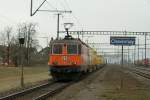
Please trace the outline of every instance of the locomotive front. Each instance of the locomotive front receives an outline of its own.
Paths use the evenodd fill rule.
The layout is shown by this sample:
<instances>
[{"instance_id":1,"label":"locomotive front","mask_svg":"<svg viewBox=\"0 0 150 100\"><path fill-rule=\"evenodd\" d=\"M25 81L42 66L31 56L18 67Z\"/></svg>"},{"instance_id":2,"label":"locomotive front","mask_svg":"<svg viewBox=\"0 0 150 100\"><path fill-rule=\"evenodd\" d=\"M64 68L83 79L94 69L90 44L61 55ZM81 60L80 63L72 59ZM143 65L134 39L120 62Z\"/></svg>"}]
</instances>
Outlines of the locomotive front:
<instances>
[{"instance_id":1,"label":"locomotive front","mask_svg":"<svg viewBox=\"0 0 150 100\"><path fill-rule=\"evenodd\" d=\"M81 51L81 45L79 41L75 40L53 40L52 42L51 40L50 47L50 53L49 57L50 56L49 62L50 70L49 68L50 73L54 79L59 80L72 79L78 75L80 75L80 70L81 66L80 65L82 64Z\"/></svg>"}]
</instances>

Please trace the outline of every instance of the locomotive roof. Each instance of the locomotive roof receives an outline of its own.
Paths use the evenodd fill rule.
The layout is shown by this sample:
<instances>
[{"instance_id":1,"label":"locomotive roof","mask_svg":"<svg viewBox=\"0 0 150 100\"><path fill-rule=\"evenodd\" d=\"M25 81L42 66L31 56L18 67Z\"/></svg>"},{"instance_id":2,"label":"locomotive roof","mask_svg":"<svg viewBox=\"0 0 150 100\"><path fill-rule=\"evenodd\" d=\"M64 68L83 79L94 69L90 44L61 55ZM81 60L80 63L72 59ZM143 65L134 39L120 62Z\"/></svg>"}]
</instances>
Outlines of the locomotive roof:
<instances>
[{"instance_id":1,"label":"locomotive roof","mask_svg":"<svg viewBox=\"0 0 150 100\"><path fill-rule=\"evenodd\" d=\"M90 48L92 48L85 43L79 39L75 38L71 38L73 39L61 39L57 40L56 38L56 40L52 40L50 43L50 44L57 43L75 43L82 44Z\"/></svg>"},{"instance_id":2,"label":"locomotive roof","mask_svg":"<svg viewBox=\"0 0 150 100\"><path fill-rule=\"evenodd\" d=\"M67 39L63 39L59 40L54 40L50 42L53 43L79 43L81 42L77 39L73 39L65 40Z\"/></svg>"},{"instance_id":3,"label":"locomotive roof","mask_svg":"<svg viewBox=\"0 0 150 100\"><path fill-rule=\"evenodd\" d=\"M65 39L55 40L51 41L52 45L54 43L75 43L86 44L79 39L73 38L71 39Z\"/></svg>"},{"instance_id":4,"label":"locomotive roof","mask_svg":"<svg viewBox=\"0 0 150 100\"><path fill-rule=\"evenodd\" d=\"M50 43L50 44L54 44L57 43L55 44L60 43L75 43L82 44L89 48L93 51L96 51L84 42L82 41L78 38L73 38L71 39L62 39L56 40L58 39L54 40L53 39Z\"/></svg>"}]
</instances>

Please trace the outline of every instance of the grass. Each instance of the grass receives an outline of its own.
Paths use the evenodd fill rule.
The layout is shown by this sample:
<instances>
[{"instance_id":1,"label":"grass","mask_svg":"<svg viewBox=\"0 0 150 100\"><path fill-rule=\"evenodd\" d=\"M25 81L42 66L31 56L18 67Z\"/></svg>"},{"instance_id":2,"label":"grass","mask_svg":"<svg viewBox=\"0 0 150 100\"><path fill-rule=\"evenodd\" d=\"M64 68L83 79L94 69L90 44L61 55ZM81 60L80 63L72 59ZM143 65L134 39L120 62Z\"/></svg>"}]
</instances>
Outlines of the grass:
<instances>
[{"instance_id":1,"label":"grass","mask_svg":"<svg viewBox=\"0 0 150 100\"><path fill-rule=\"evenodd\" d=\"M103 97L107 99L108 100L150 100L150 91L144 90L135 90L127 91L130 93L127 93L121 90L122 91L114 90L109 91L111 90L107 91L105 91L105 93L100 96Z\"/></svg>"},{"instance_id":2,"label":"grass","mask_svg":"<svg viewBox=\"0 0 150 100\"><path fill-rule=\"evenodd\" d=\"M20 87L21 70L21 68L17 67L16 67L0 67L0 92L5 91L6 91L13 88ZM48 67L46 66L42 66L40 67L24 67L24 82L25 84L34 83L38 81L44 80L49 78L48 71Z\"/></svg>"}]
</instances>

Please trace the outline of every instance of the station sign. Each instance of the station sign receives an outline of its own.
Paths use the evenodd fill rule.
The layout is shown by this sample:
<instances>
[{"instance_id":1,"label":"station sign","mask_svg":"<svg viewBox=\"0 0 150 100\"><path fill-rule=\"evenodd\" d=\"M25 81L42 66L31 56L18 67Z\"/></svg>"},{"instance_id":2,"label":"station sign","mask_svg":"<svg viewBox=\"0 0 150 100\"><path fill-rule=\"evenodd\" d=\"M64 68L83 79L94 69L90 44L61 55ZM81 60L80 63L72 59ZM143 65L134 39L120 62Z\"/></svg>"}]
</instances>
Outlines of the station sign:
<instances>
[{"instance_id":1,"label":"station sign","mask_svg":"<svg viewBox=\"0 0 150 100\"><path fill-rule=\"evenodd\" d=\"M135 45L135 37L121 37L115 36L111 36L110 39L110 44L113 45L119 45L128 46Z\"/></svg>"}]
</instances>

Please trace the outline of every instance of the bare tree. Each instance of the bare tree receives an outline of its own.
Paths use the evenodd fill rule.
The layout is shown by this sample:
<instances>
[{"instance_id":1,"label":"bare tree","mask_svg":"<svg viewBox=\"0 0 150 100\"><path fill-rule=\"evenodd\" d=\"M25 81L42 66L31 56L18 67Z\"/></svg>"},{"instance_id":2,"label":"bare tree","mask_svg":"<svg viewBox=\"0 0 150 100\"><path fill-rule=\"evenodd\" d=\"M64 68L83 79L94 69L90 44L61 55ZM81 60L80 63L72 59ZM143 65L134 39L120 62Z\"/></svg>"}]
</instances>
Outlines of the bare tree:
<instances>
[{"instance_id":1,"label":"bare tree","mask_svg":"<svg viewBox=\"0 0 150 100\"><path fill-rule=\"evenodd\" d=\"M34 48L32 47L37 45L37 41L36 43L37 39L36 41L34 38L36 34L35 33L37 32L36 29L37 24L35 23L23 23L21 24L20 24L18 28L18 31L19 35L18 33L19 37L22 33L24 35L25 39L25 47L27 48L26 51L25 58L27 61L27 65L31 64L30 63L30 52L31 48Z\"/></svg>"},{"instance_id":2,"label":"bare tree","mask_svg":"<svg viewBox=\"0 0 150 100\"><path fill-rule=\"evenodd\" d=\"M6 50L7 54L7 63L9 66L10 60L10 49L11 41L10 40L12 31L12 27L6 27L4 31L5 35L6 33L7 43L7 52Z\"/></svg>"},{"instance_id":3,"label":"bare tree","mask_svg":"<svg viewBox=\"0 0 150 100\"><path fill-rule=\"evenodd\" d=\"M20 48L19 41L18 37L22 35L23 35L25 39L25 43L23 49L24 54L25 64L29 65L31 61L31 60L35 60L36 56L38 53L37 49L39 46L38 40L37 40L34 38L36 34L37 31L36 30L37 24L35 23L23 23L19 25L17 31L18 34L17 35L13 34L12 27L7 27L1 32L0 33L0 59L2 58L3 63L5 63L10 64L10 63L11 60L12 63L11 64L16 64L15 65L17 66L20 61L19 62Z\"/></svg>"},{"instance_id":4,"label":"bare tree","mask_svg":"<svg viewBox=\"0 0 150 100\"><path fill-rule=\"evenodd\" d=\"M4 32L0 32L0 41L1 45L5 46L7 42L6 34Z\"/></svg>"},{"instance_id":5,"label":"bare tree","mask_svg":"<svg viewBox=\"0 0 150 100\"><path fill-rule=\"evenodd\" d=\"M6 46L6 42L7 44L6 39L6 34L4 32L0 32L0 53L1 63L4 63L6 59L6 47L5 49Z\"/></svg>"}]
</instances>

